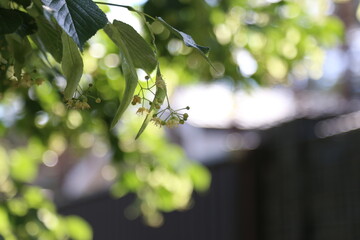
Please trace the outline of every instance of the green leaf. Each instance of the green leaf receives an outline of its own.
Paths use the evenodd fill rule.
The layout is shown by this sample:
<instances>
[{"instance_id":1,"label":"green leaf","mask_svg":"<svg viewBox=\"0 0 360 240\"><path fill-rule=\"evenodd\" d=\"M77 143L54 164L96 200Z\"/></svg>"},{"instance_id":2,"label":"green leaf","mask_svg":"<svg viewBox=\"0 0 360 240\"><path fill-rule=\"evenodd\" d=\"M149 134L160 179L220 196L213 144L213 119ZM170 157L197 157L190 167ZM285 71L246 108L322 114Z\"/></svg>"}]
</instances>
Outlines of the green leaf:
<instances>
[{"instance_id":1,"label":"green leaf","mask_svg":"<svg viewBox=\"0 0 360 240\"><path fill-rule=\"evenodd\" d=\"M17 151L12 152L11 157L11 164L10 173L11 177L17 180L25 182L29 182L33 180L37 175L38 170L37 167L37 163L36 163L31 159L29 159L29 157L26 151L19 150Z\"/></svg>"},{"instance_id":2,"label":"green leaf","mask_svg":"<svg viewBox=\"0 0 360 240\"><path fill-rule=\"evenodd\" d=\"M189 47L195 48L197 50L207 59L206 53L207 55L210 49L207 47L201 46L197 44L196 43L191 36L185 33L174 28L166 22L160 17L155 18L162 24L171 32L176 36L181 39L182 39L185 45Z\"/></svg>"},{"instance_id":3,"label":"green leaf","mask_svg":"<svg viewBox=\"0 0 360 240\"><path fill-rule=\"evenodd\" d=\"M3 233L8 233L8 237L10 234L10 238L12 236L11 232L12 228L12 225L9 218L7 209L6 209L4 205L2 204L0 207L0 232ZM12 238L15 239L15 238L16 237Z\"/></svg>"},{"instance_id":4,"label":"green leaf","mask_svg":"<svg viewBox=\"0 0 360 240\"><path fill-rule=\"evenodd\" d=\"M157 62L154 52L146 41L142 38L140 34L138 34L134 28L127 24L120 21L115 20L112 24L116 27L118 34L118 38L119 36L127 49L130 56L133 60L134 68L140 68L144 70L149 74L156 68Z\"/></svg>"},{"instance_id":5,"label":"green leaf","mask_svg":"<svg viewBox=\"0 0 360 240\"><path fill-rule=\"evenodd\" d=\"M41 49L48 52L53 56L56 61L60 63L62 59L62 52L63 50L61 37L62 31L57 25L53 26L42 16L38 16L36 20L38 27L38 32L33 36L36 40L35 42L39 45Z\"/></svg>"},{"instance_id":6,"label":"green leaf","mask_svg":"<svg viewBox=\"0 0 360 240\"><path fill-rule=\"evenodd\" d=\"M71 99L75 92L83 72L83 61L80 53L74 41L63 31L62 38L63 48L62 67L63 73L67 81L67 85L64 91L64 95L65 99Z\"/></svg>"},{"instance_id":7,"label":"green leaf","mask_svg":"<svg viewBox=\"0 0 360 240\"><path fill-rule=\"evenodd\" d=\"M185 33L174 28L169 24L162 19L161 17L157 17L156 20L158 21L164 26L171 32L176 36L182 40L186 46L191 47L197 50L201 55L209 64L215 71L216 69L213 65L209 59L207 55L208 54L210 49L207 47L198 45L193 39L191 36Z\"/></svg>"},{"instance_id":8,"label":"green leaf","mask_svg":"<svg viewBox=\"0 0 360 240\"><path fill-rule=\"evenodd\" d=\"M130 55L129 51L128 46L123 38L121 33L124 29L118 29L120 25L108 24L104 29L106 33L110 38L119 48L122 61L122 65L121 65L126 84L125 90L114 118L111 124L111 128L113 128L119 120L124 112L126 110L132 99L137 85L138 79L133 59L134 55Z\"/></svg>"},{"instance_id":9,"label":"green leaf","mask_svg":"<svg viewBox=\"0 0 360 240\"><path fill-rule=\"evenodd\" d=\"M106 16L104 12L102 12L96 4L90 0L42 0L43 4L49 8L52 12L54 17L58 23L61 28L73 39L80 49L82 49L83 44L91 37L100 29L106 25L108 21Z\"/></svg>"},{"instance_id":10,"label":"green leaf","mask_svg":"<svg viewBox=\"0 0 360 240\"><path fill-rule=\"evenodd\" d=\"M142 125L135 138L135 139L139 138L141 134L142 134L153 117L154 114L158 112L158 109L155 107L157 104L160 105L162 104L167 94L166 86L161 74L159 67L158 67L157 71L156 80L156 90L155 95L148 113Z\"/></svg>"}]
</instances>

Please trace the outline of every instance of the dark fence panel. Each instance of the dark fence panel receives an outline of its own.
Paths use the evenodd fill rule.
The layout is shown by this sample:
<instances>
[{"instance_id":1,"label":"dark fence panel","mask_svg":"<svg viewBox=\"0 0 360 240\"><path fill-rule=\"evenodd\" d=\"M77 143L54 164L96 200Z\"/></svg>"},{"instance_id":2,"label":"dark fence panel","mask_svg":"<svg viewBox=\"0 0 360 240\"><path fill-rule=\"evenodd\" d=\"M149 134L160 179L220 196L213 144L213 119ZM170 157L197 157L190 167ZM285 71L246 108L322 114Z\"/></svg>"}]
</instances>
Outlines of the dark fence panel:
<instances>
[{"instance_id":1,"label":"dark fence panel","mask_svg":"<svg viewBox=\"0 0 360 240\"><path fill-rule=\"evenodd\" d=\"M360 240L360 131L355 131L322 139L314 137L314 127L317 121L299 120L268 131L269 141L256 151L248 161L256 161L256 192L258 220L256 230L259 235L258 239L266 240Z\"/></svg>"},{"instance_id":2,"label":"dark fence panel","mask_svg":"<svg viewBox=\"0 0 360 240\"><path fill-rule=\"evenodd\" d=\"M131 196L120 199L113 199L107 194L101 194L90 199L86 199L69 205L60 209L61 213L66 214L75 214L80 216L87 220L93 228L95 240L142 240L146 239L167 240L232 240L239 239L239 203L239 184L238 173L239 169L236 163L228 163L210 167L213 178L211 188L206 194L198 195L194 195L194 207L186 211L169 213L165 214L165 222L163 226L159 228L153 228L145 226L143 222L139 219L131 221L124 217L124 210L133 201Z\"/></svg>"}]
</instances>

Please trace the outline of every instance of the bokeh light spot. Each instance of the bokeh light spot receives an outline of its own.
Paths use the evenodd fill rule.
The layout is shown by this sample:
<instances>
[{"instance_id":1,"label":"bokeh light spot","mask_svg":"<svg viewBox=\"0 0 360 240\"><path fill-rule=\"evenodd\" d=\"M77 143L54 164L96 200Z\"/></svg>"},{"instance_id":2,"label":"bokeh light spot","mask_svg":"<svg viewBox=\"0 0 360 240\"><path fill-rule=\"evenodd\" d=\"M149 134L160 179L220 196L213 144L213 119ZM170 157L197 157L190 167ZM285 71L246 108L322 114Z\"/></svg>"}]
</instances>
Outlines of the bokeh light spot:
<instances>
[{"instance_id":1,"label":"bokeh light spot","mask_svg":"<svg viewBox=\"0 0 360 240\"><path fill-rule=\"evenodd\" d=\"M102 58L104 57L106 53L106 49L104 45L100 43L94 43L93 45L92 43L89 49L89 52L92 57L97 58Z\"/></svg>"},{"instance_id":2,"label":"bokeh light spot","mask_svg":"<svg viewBox=\"0 0 360 240\"><path fill-rule=\"evenodd\" d=\"M68 115L68 119L67 124L68 128L73 129L77 128L78 127L82 124L83 120L81 115L78 111L72 110L71 110Z\"/></svg>"},{"instance_id":3,"label":"bokeh light spot","mask_svg":"<svg viewBox=\"0 0 360 240\"><path fill-rule=\"evenodd\" d=\"M43 155L42 160L45 166L49 167L53 167L57 165L58 161L58 154L56 152L49 150L47 151L45 151Z\"/></svg>"}]
</instances>

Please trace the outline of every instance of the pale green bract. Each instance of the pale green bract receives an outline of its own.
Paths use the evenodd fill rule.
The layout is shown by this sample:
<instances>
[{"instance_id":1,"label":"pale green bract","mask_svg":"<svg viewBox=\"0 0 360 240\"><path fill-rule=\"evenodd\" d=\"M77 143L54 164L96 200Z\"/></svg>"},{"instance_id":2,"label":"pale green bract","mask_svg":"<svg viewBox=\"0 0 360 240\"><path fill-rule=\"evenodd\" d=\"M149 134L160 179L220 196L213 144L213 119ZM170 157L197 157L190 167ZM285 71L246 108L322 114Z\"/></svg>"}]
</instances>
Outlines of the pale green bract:
<instances>
[{"instance_id":1,"label":"pale green bract","mask_svg":"<svg viewBox=\"0 0 360 240\"><path fill-rule=\"evenodd\" d=\"M158 111L155 106L157 104L161 105L165 99L165 98L167 94L166 86L162 77L159 67L158 67L157 71L156 80L156 90L155 94L154 99L147 115L135 138L135 139L139 138L141 134L142 134L153 117L153 115L157 113Z\"/></svg>"},{"instance_id":2,"label":"pale green bract","mask_svg":"<svg viewBox=\"0 0 360 240\"><path fill-rule=\"evenodd\" d=\"M122 61L122 69L126 84L124 93L121 99L120 104L110 127L114 127L119 120L130 103L134 94L138 81L138 77L135 68L141 68L148 73L152 72L156 66L157 61L154 53L148 44L131 26L119 21L114 20L113 24L108 24L104 29L106 33L110 38L119 48Z\"/></svg>"},{"instance_id":3,"label":"pale green bract","mask_svg":"<svg viewBox=\"0 0 360 240\"><path fill-rule=\"evenodd\" d=\"M113 128L119 120L126 109L130 103L137 85L138 77L134 65L133 60L128 51L126 44L123 40L121 33L118 29L119 27L113 24L109 24L103 29L106 33L115 44L119 47L122 63L121 67L122 67L124 77L126 82L125 91L121 99L120 104L118 108L114 118L111 124L111 128Z\"/></svg>"},{"instance_id":4,"label":"pale green bract","mask_svg":"<svg viewBox=\"0 0 360 240\"><path fill-rule=\"evenodd\" d=\"M64 91L64 99L71 99L73 96L76 90L82 75L83 71L83 62L82 57L74 41L64 32L62 35L63 51L62 64L61 64L64 75L67 81L66 87Z\"/></svg>"},{"instance_id":5,"label":"pale green bract","mask_svg":"<svg viewBox=\"0 0 360 240\"><path fill-rule=\"evenodd\" d=\"M40 15L35 19L38 27L38 32L35 34L31 36L34 41L39 47L39 48L49 52L53 57L56 61L60 63L62 59L62 37L61 39L62 32L61 28L57 26L55 27L51 25L48 21L46 21L45 17Z\"/></svg>"}]
</instances>

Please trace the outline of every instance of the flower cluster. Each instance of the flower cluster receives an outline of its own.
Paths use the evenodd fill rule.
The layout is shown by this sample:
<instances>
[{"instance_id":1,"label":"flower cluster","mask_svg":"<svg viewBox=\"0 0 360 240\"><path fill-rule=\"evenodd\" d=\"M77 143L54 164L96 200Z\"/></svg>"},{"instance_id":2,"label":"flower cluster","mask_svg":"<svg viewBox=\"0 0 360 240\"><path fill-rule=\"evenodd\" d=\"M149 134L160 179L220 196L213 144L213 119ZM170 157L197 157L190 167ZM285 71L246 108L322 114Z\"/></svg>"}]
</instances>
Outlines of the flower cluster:
<instances>
[{"instance_id":1,"label":"flower cluster","mask_svg":"<svg viewBox=\"0 0 360 240\"><path fill-rule=\"evenodd\" d=\"M191 108L187 107L176 110L172 109L169 103L167 94L165 98L167 102L167 108L160 109L164 102L163 98L157 96L152 90L155 87L162 90L166 92L166 85L163 79L159 77L157 77L155 84L149 87L150 76L145 77L146 83L146 87L144 87L139 84L140 90L138 94L134 95L131 104L134 105L141 104L136 113L139 115L148 114L153 114L151 120L156 126L160 127L165 126L169 128L173 128L177 126L186 122L189 116L187 113L181 113L185 110L189 110ZM152 101L146 98L147 92L156 97Z\"/></svg>"},{"instance_id":2,"label":"flower cluster","mask_svg":"<svg viewBox=\"0 0 360 240\"><path fill-rule=\"evenodd\" d=\"M144 107L141 107L137 110L137 114L142 115L145 113L147 113L145 114L149 113L149 109L148 109Z\"/></svg>"},{"instance_id":3,"label":"flower cluster","mask_svg":"<svg viewBox=\"0 0 360 240\"><path fill-rule=\"evenodd\" d=\"M65 104L68 107L66 108L75 109L81 110L90 109L90 105L87 102L87 100L83 100L72 98L74 99L67 100Z\"/></svg>"},{"instance_id":4,"label":"flower cluster","mask_svg":"<svg viewBox=\"0 0 360 240\"><path fill-rule=\"evenodd\" d=\"M88 98L92 98L94 99L96 103L101 103L101 99L98 97L96 98L92 96L86 91L79 92L79 90L77 90L80 95L78 98L73 98L65 101L66 108L73 109L83 110L90 109L91 107L88 102ZM93 84L89 84L89 88L93 87Z\"/></svg>"},{"instance_id":5,"label":"flower cluster","mask_svg":"<svg viewBox=\"0 0 360 240\"><path fill-rule=\"evenodd\" d=\"M34 85L38 85L37 86L41 85L44 81L44 79L40 77L33 77L32 74L33 76L36 72L37 71L33 71L33 73L29 73L27 72L22 74L20 80L19 79L16 85L19 87L26 87L28 88Z\"/></svg>"},{"instance_id":6,"label":"flower cluster","mask_svg":"<svg viewBox=\"0 0 360 240\"><path fill-rule=\"evenodd\" d=\"M174 110L170 108L167 108L153 115L153 117L151 121L153 121L155 125L161 127L161 126L165 126L169 128L174 128L180 125L180 124L184 124L187 120L189 116L188 113L182 113L178 112L184 110L188 110L191 108L187 107L182 109ZM165 112L168 112L167 117L165 117L162 121L162 118L165 114Z\"/></svg>"},{"instance_id":7,"label":"flower cluster","mask_svg":"<svg viewBox=\"0 0 360 240\"><path fill-rule=\"evenodd\" d=\"M142 101L141 97L137 95L136 94L133 98L132 102L130 103L133 105L140 104Z\"/></svg>"},{"instance_id":8,"label":"flower cluster","mask_svg":"<svg viewBox=\"0 0 360 240\"><path fill-rule=\"evenodd\" d=\"M189 110L190 108L188 107L176 110L173 110L169 105L165 109L158 111L161 107L161 103L155 99L153 102L150 101L144 98L142 98L138 95L134 95L132 102L132 105L141 104L142 104L142 106L138 108L137 112L135 112L139 115L148 114L150 114L150 109L145 107L143 106L145 106L144 102L149 101L149 105L154 107L158 112L154 114L153 115L151 121L157 126L162 127L160 126L165 126L169 128L173 128L176 127L181 124L184 124L187 120L189 116L188 113L179 113L184 110Z\"/></svg>"}]
</instances>

